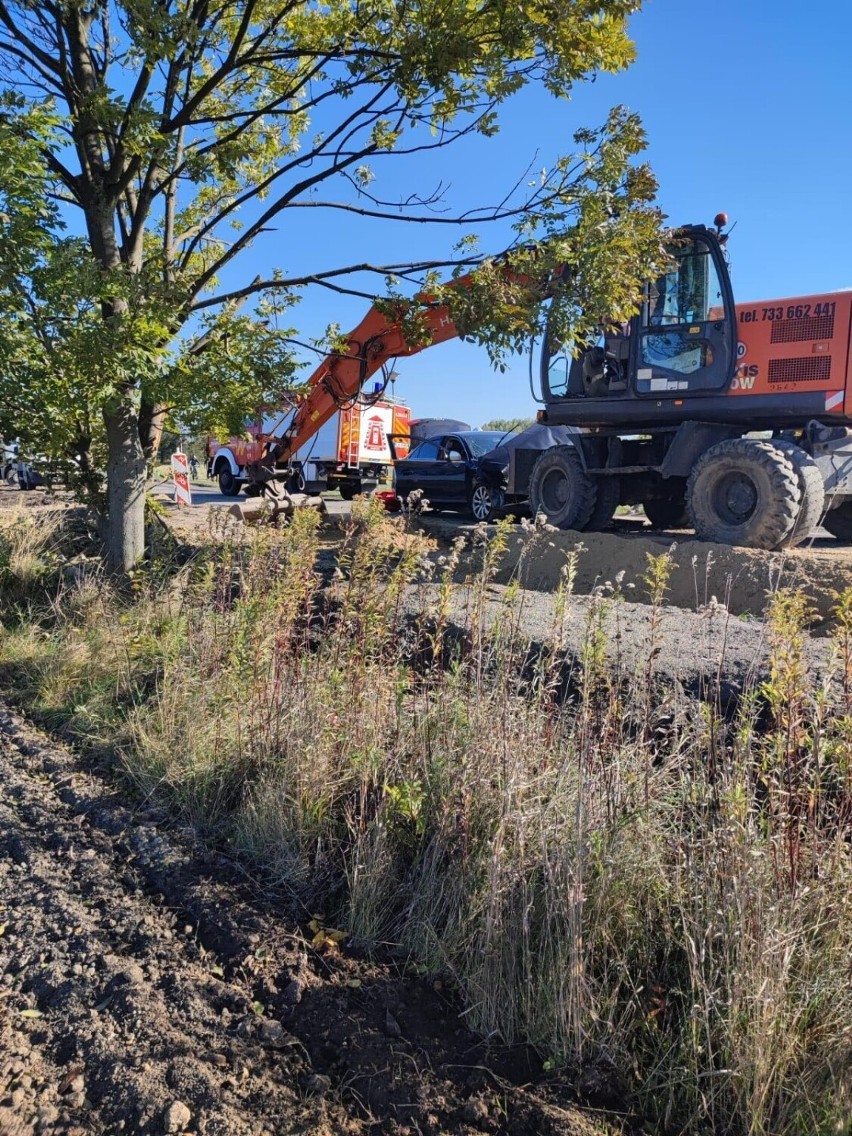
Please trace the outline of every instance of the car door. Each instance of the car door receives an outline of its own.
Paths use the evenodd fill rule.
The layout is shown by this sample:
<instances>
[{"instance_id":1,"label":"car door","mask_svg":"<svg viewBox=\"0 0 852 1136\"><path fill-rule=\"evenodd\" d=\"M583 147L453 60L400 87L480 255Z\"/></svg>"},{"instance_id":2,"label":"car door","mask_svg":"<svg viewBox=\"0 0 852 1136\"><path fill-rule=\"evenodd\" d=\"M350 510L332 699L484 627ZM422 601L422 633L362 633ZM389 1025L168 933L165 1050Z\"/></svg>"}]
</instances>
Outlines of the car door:
<instances>
[{"instance_id":1,"label":"car door","mask_svg":"<svg viewBox=\"0 0 852 1136\"><path fill-rule=\"evenodd\" d=\"M425 440L413 449L408 458L397 461L395 468L394 483L397 495L403 499L416 489L422 490L424 496L431 501L434 497L438 482L438 470L442 463L438 460L443 438L439 437Z\"/></svg>"},{"instance_id":2,"label":"car door","mask_svg":"<svg viewBox=\"0 0 852 1136\"><path fill-rule=\"evenodd\" d=\"M462 440L454 436L448 436L444 440L439 458L439 468L435 478L439 482L440 502L455 505L466 504L468 490L467 477L470 455Z\"/></svg>"}]
</instances>

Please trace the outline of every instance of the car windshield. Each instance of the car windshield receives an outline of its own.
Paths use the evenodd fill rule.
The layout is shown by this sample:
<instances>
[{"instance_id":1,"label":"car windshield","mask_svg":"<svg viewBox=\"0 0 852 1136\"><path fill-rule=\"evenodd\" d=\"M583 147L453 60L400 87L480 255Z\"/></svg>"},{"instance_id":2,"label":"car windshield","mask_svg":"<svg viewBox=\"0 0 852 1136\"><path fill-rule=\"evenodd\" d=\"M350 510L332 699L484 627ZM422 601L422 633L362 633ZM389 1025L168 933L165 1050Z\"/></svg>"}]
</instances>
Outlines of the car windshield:
<instances>
[{"instance_id":1,"label":"car windshield","mask_svg":"<svg viewBox=\"0 0 852 1136\"><path fill-rule=\"evenodd\" d=\"M494 449L506 435L504 431L471 431L458 435L468 446L474 457L480 457Z\"/></svg>"}]
</instances>

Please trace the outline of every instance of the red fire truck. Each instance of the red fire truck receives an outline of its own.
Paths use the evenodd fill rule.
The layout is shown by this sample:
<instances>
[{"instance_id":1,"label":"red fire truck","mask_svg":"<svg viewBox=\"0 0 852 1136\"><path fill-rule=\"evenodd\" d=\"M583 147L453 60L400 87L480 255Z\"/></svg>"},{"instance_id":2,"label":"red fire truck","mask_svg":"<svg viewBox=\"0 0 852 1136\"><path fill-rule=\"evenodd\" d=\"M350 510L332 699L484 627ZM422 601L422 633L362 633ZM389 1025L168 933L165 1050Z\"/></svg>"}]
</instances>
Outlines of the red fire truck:
<instances>
[{"instance_id":1,"label":"red fire truck","mask_svg":"<svg viewBox=\"0 0 852 1136\"><path fill-rule=\"evenodd\" d=\"M369 491L389 478L392 459L388 436L393 435L397 457L405 457L408 451L407 439L410 433L410 410L405 403L384 395L377 399L362 394L348 406L337 411L292 458L289 486L290 490L318 492L325 489L338 489L344 499L349 500L357 493ZM245 438L232 437L222 444L212 439L208 443L208 474L218 480L223 495L236 496L244 485L246 464L261 458L264 444L256 440L259 434L274 432L275 418L247 426Z\"/></svg>"}]
</instances>

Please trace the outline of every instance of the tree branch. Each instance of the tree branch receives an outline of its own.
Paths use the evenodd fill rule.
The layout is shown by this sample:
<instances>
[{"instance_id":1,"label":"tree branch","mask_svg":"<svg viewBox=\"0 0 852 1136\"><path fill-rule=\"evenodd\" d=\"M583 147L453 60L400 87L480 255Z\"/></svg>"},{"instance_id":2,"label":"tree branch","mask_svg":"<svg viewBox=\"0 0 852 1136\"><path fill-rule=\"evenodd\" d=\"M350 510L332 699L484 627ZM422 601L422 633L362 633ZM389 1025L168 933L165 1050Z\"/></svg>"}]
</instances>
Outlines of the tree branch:
<instances>
[{"instance_id":1,"label":"tree branch","mask_svg":"<svg viewBox=\"0 0 852 1136\"><path fill-rule=\"evenodd\" d=\"M334 278L361 273L409 278L414 274L441 269L450 270L461 267L474 267L482 263L483 257L477 256L410 263L383 265L374 265L367 262L299 277L264 280L257 279L243 288L192 303L188 310L193 314L204 309L239 300L262 291L273 290L285 290L312 285L319 285L339 294L374 300L376 294L347 288L331 283Z\"/></svg>"},{"instance_id":2,"label":"tree branch","mask_svg":"<svg viewBox=\"0 0 852 1136\"><path fill-rule=\"evenodd\" d=\"M511 219L528 212L531 204L529 200L515 207L507 208L503 205L479 207L451 217L435 215L418 216L407 213L397 213L365 208L343 202L327 201L295 201L290 203L290 208L309 209L327 209L350 213L360 216L409 224L446 225L457 226ZM556 193L536 200L540 203L546 204L555 199ZM406 207L401 204L399 208Z\"/></svg>"},{"instance_id":3,"label":"tree branch","mask_svg":"<svg viewBox=\"0 0 852 1136\"><path fill-rule=\"evenodd\" d=\"M283 166L239 196L206 223L184 251L181 260L181 266L185 265L200 242L230 215L244 204L264 193L272 184L298 166L305 164L308 159L302 155ZM284 208L293 197L370 153L374 148L368 148L349 158L339 166L332 166L312 178L304 179L285 194L245 231L232 248L236 250L226 258L229 259L249 243L259 231L267 226L269 220ZM354 112L332 132L319 148L315 148L314 154L321 153L336 136L343 133L357 116L367 113L371 104L379 100L386 92L386 88L376 93L372 100ZM225 261L221 259L207 275L204 283L221 268ZM203 284L194 294L203 288Z\"/></svg>"},{"instance_id":4,"label":"tree branch","mask_svg":"<svg viewBox=\"0 0 852 1136\"><path fill-rule=\"evenodd\" d=\"M193 109L200 104L223 83L236 67L240 49L249 30L256 6L256 0L246 0L240 24L233 37L229 51L222 65L209 76L186 102L176 116L162 124L160 133L171 134L180 127L189 125ZM198 4L198 11L202 10L204 5Z\"/></svg>"},{"instance_id":5,"label":"tree branch","mask_svg":"<svg viewBox=\"0 0 852 1136\"><path fill-rule=\"evenodd\" d=\"M32 76L28 76L28 81L41 89L46 89L63 95L63 88L55 73L50 73L38 65L26 51L20 48L13 42L2 40L0 44L0 49L18 58L45 82L47 88L42 88ZM10 68L8 73L12 74L18 70L23 74L27 74L21 69L15 69Z\"/></svg>"},{"instance_id":6,"label":"tree branch","mask_svg":"<svg viewBox=\"0 0 852 1136\"><path fill-rule=\"evenodd\" d=\"M60 64L52 55L42 49L29 37L25 34L20 21L13 18L6 3L0 0L0 20L9 30L13 38L26 49L34 59L38 61L45 70L61 78Z\"/></svg>"}]
</instances>

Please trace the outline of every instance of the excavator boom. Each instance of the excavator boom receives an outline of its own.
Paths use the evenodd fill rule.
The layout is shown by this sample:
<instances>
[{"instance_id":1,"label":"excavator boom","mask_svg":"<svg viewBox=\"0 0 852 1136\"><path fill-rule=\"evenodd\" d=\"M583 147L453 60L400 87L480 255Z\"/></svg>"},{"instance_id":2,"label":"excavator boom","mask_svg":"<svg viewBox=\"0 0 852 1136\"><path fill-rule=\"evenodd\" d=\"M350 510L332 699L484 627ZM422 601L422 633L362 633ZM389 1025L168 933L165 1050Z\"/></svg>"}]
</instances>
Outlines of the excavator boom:
<instances>
[{"instance_id":1,"label":"excavator boom","mask_svg":"<svg viewBox=\"0 0 852 1136\"><path fill-rule=\"evenodd\" d=\"M283 464L295 453L344 405L353 401L370 378L393 358L415 355L423 349L456 337L458 332L446 305L435 305L425 309L423 317L426 336L423 342L412 345L406 341L400 328L389 322L386 315L374 306L347 337L349 354L329 354L318 366L307 381L308 392L298 407L291 423L282 438L273 440L275 461Z\"/></svg>"}]
</instances>

